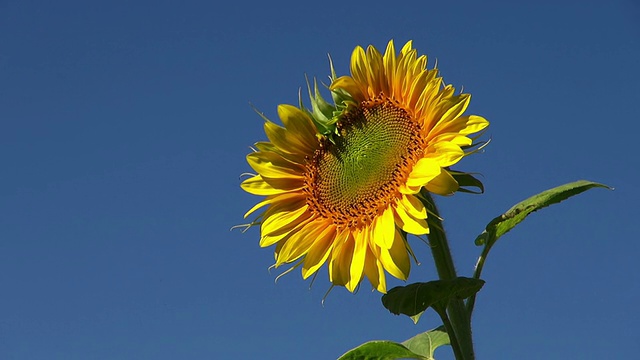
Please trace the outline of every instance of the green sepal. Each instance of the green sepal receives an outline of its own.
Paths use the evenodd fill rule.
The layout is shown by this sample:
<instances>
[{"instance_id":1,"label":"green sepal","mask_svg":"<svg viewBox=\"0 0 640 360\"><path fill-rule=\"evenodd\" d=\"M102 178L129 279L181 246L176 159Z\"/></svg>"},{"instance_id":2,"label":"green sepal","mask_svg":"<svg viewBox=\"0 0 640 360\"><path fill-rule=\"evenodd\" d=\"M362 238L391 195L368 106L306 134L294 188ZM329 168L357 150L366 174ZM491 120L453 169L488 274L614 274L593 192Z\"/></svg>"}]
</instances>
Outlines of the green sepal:
<instances>
[{"instance_id":1,"label":"green sepal","mask_svg":"<svg viewBox=\"0 0 640 360\"><path fill-rule=\"evenodd\" d=\"M421 283L415 283L405 286L394 287L382 296L382 305L392 313L397 315L402 314L409 316L416 324L425 310L431 307L439 313L445 310L449 302L454 299L465 299L472 296L481 289L485 282L483 280L463 277L459 277L449 280L438 280Z\"/></svg>"},{"instance_id":2,"label":"green sepal","mask_svg":"<svg viewBox=\"0 0 640 360\"><path fill-rule=\"evenodd\" d=\"M250 106L264 121L269 122L273 122L269 119L268 119L264 113L256 108L253 104L249 103Z\"/></svg>"},{"instance_id":3,"label":"green sepal","mask_svg":"<svg viewBox=\"0 0 640 360\"><path fill-rule=\"evenodd\" d=\"M317 81L314 79L313 92L308 78L306 79L308 92L311 104L311 110L306 108L303 103L302 96L299 94L299 103L300 108L309 114L319 132L323 135L329 135L335 132L337 119L333 116L336 110L336 107L326 102L320 93L317 85Z\"/></svg>"},{"instance_id":4,"label":"green sepal","mask_svg":"<svg viewBox=\"0 0 640 360\"><path fill-rule=\"evenodd\" d=\"M347 92L342 89L338 89L330 91L334 105L327 102L322 96L319 89L317 80L314 77L313 84L313 90L308 78L306 79L308 95L311 103L311 109L309 110L304 106L301 94L299 94L299 107L310 115L319 133L326 136L333 142L333 136L337 135L337 122L348 107L354 104L352 98ZM337 77L331 58L329 57L331 72L330 81L333 82Z\"/></svg>"},{"instance_id":5,"label":"green sepal","mask_svg":"<svg viewBox=\"0 0 640 360\"><path fill-rule=\"evenodd\" d=\"M469 173L460 172L451 170L447 170L457 182L459 186L457 191L460 192L476 194L483 194L485 189L483 183L475 177Z\"/></svg>"},{"instance_id":6,"label":"green sepal","mask_svg":"<svg viewBox=\"0 0 640 360\"><path fill-rule=\"evenodd\" d=\"M309 115L320 134L325 136L329 141L335 144L335 137L340 135L337 130L337 124L341 117L352 107L357 105L350 94L343 89L330 90L334 104L331 104L324 99L319 90L317 81L314 77L313 84L313 90L308 78L306 79L308 94L311 104L311 109L306 108L303 101L301 92L299 95L299 108L304 111ZM329 57L331 72L329 79L331 84L337 77L331 57ZM325 85L328 89L330 87Z\"/></svg>"},{"instance_id":7,"label":"green sepal","mask_svg":"<svg viewBox=\"0 0 640 360\"><path fill-rule=\"evenodd\" d=\"M375 341L370 341L350 350L338 358L338 360L384 360L407 359L421 359L419 360L430 359L413 352L403 345L395 342L383 340L379 340Z\"/></svg>"},{"instance_id":8,"label":"green sepal","mask_svg":"<svg viewBox=\"0 0 640 360\"><path fill-rule=\"evenodd\" d=\"M346 109L347 105L350 103L355 104L353 98L348 92L343 89L336 89L331 91L331 93L334 103L340 112ZM332 83L338 78L335 71L331 57L329 55L330 68L331 72L330 81Z\"/></svg>"}]
</instances>

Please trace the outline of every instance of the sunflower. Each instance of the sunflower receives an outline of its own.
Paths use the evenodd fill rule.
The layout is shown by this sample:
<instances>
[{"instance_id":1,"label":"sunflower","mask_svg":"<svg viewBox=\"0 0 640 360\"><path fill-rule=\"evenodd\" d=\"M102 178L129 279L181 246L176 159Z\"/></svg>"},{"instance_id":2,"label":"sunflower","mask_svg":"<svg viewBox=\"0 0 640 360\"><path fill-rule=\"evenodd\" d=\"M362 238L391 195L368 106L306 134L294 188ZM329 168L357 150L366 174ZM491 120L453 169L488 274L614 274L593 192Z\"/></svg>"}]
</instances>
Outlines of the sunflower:
<instances>
[{"instance_id":1,"label":"sunflower","mask_svg":"<svg viewBox=\"0 0 640 360\"><path fill-rule=\"evenodd\" d=\"M247 212L246 217L257 210L264 208L252 224L260 226L260 247L275 245L275 266L292 263L301 269L305 280L327 262L329 279L334 285L343 286L353 293L365 276L376 290L386 293L385 271L399 279L406 280L410 271L410 258L413 253L407 241L407 234L428 235L427 213L420 191L449 196L458 190L459 185L449 168L466 155L465 150L474 145L469 135L480 131L489 125L481 116L463 115L470 101L470 94L455 94L452 85L445 85L437 70L426 68L427 56L419 56L409 40L396 56L394 42L390 41L383 56L375 47L356 47L351 57L351 76L336 77L333 71L331 89L335 104L330 106L316 93L313 112L301 106L279 105L278 114L284 127L265 120L264 129L269 141L257 143L254 152L247 156L247 162L258 173L242 182L241 187L249 193L267 197Z\"/></svg>"}]
</instances>

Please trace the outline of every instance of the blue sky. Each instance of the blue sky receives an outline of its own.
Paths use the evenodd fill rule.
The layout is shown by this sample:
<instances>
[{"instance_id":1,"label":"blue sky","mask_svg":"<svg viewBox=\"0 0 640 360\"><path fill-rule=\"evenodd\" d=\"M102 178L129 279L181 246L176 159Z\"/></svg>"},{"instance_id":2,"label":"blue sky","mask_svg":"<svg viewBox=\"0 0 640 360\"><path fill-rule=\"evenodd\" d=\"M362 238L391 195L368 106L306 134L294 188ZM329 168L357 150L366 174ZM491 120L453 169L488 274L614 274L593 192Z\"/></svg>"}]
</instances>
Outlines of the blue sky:
<instances>
[{"instance_id":1,"label":"blue sky","mask_svg":"<svg viewBox=\"0 0 640 360\"><path fill-rule=\"evenodd\" d=\"M615 191L596 189L535 214L498 242L487 262L473 320L478 359L578 359L629 358L640 353L640 278L637 263L640 250L636 220L640 198L637 151L640 60L640 7L632 1L500 2L423 2L419 5L391 2L260 3L192 1L174 2L0 1L0 267L0 359L330 359L363 342L375 339L403 340L440 324L430 313L416 325L381 308L380 295L364 287L356 295L335 288L322 306L321 301L328 287L325 267L311 289L297 271L273 282L279 271L267 271L273 260L272 250L258 247L259 230L229 231L259 198L241 192L239 174L250 170L244 159L252 143L266 139L251 103L274 120L278 103L295 104L306 75L324 80L329 75L328 54L333 58L338 74L347 74L351 51L356 45L384 47L390 38L401 44L412 38L418 51L437 61L446 82L473 94L469 111L489 119L491 143L483 154L464 159L458 168L482 173L487 193L438 198L460 275L470 275L479 250L472 242L489 220L531 194L581 178L613 185ZM411 240L422 264L414 267L409 281L427 281L436 278L428 248L417 239ZM452 359L448 349L436 351L437 359Z\"/></svg>"}]
</instances>

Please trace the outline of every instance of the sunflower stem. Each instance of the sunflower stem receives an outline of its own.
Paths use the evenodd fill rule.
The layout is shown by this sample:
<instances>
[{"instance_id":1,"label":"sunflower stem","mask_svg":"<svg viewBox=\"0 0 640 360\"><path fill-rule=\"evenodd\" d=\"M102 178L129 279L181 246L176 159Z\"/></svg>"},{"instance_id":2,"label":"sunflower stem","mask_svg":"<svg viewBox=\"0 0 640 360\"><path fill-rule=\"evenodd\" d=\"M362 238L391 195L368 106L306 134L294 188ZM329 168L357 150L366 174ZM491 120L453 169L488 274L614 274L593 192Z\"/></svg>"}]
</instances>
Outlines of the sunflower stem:
<instances>
[{"instance_id":1,"label":"sunflower stem","mask_svg":"<svg viewBox=\"0 0 640 360\"><path fill-rule=\"evenodd\" d=\"M488 255L489 251L491 247L489 246L485 246L482 252L477 261L473 276L474 279L479 279L486 259ZM474 309L476 296L478 294L474 294L466 301L466 310L469 318L471 318Z\"/></svg>"},{"instance_id":2,"label":"sunflower stem","mask_svg":"<svg viewBox=\"0 0 640 360\"><path fill-rule=\"evenodd\" d=\"M456 359L462 359L464 358L461 352L460 347L451 323L447 314L446 309L436 309L436 311L440 316L444 326L446 330L449 335L450 342Z\"/></svg>"},{"instance_id":3,"label":"sunflower stem","mask_svg":"<svg viewBox=\"0 0 640 360\"><path fill-rule=\"evenodd\" d=\"M457 275L447 239L439 213L434 200L430 193L424 190L421 193L422 201L432 216L427 217L430 230L428 237L435 264L440 280L451 280L457 278ZM469 315L463 301L455 299L450 301L447 310L451 324L451 330L447 330L454 333L449 336L457 339L457 344L452 343L452 347L457 345L458 349L454 349L454 353L457 360L475 360Z\"/></svg>"}]
</instances>

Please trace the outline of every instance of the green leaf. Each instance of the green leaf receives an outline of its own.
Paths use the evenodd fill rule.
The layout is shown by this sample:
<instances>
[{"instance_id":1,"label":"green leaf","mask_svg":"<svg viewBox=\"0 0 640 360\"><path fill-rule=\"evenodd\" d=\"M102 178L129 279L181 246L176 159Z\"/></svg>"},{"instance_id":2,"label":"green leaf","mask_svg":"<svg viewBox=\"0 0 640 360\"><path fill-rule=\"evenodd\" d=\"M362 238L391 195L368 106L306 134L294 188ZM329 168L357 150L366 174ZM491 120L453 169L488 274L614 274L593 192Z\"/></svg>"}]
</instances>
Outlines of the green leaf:
<instances>
[{"instance_id":1,"label":"green leaf","mask_svg":"<svg viewBox=\"0 0 640 360\"><path fill-rule=\"evenodd\" d=\"M432 307L439 313L445 309L449 301L453 299L465 299L471 296L480 290L484 284L484 280L462 277L449 280L437 280L424 283L416 283L405 286L395 287L388 291L382 298L383 305L392 313L397 315L402 314L409 316L417 323L421 314L428 308Z\"/></svg>"},{"instance_id":2,"label":"green leaf","mask_svg":"<svg viewBox=\"0 0 640 360\"><path fill-rule=\"evenodd\" d=\"M484 245L490 248L499 238L525 219L529 214L540 209L559 202L590 189L598 187L612 189L606 185L584 180L580 180L575 182L570 183L553 188L533 196L517 204L503 214L491 220L484 231L476 239L475 243L479 246Z\"/></svg>"},{"instance_id":3,"label":"green leaf","mask_svg":"<svg viewBox=\"0 0 640 360\"><path fill-rule=\"evenodd\" d=\"M411 351L424 357L429 360L434 360L434 352L436 348L445 345L450 345L450 341L449 336L444 328L442 326L417 335L403 342L402 345L406 346Z\"/></svg>"},{"instance_id":4,"label":"green leaf","mask_svg":"<svg viewBox=\"0 0 640 360\"><path fill-rule=\"evenodd\" d=\"M452 176L459 184L459 189L456 191L475 194L480 194L484 193L484 186L481 181L469 173L467 173L450 170L449 172Z\"/></svg>"},{"instance_id":5,"label":"green leaf","mask_svg":"<svg viewBox=\"0 0 640 360\"><path fill-rule=\"evenodd\" d=\"M342 355L338 360L384 360L407 359L424 359L426 358L413 352L403 345L392 341L370 341L355 348Z\"/></svg>"}]
</instances>

